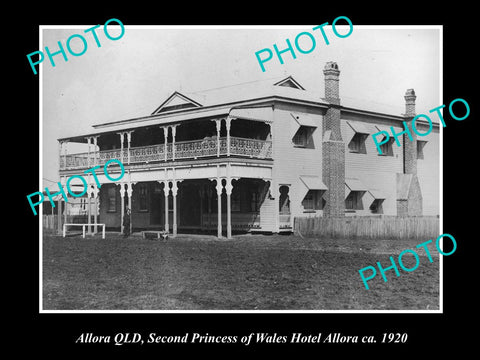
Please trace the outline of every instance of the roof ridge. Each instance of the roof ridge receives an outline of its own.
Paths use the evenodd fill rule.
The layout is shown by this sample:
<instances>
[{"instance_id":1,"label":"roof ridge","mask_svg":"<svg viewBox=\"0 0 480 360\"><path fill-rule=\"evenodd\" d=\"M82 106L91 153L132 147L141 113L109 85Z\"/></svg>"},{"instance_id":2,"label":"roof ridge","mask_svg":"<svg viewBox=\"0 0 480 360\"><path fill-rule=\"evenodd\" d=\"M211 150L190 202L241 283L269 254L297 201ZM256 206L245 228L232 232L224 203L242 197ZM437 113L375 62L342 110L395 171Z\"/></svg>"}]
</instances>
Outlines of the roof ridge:
<instances>
[{"instance_id":1,"label":"roof ridge","mask_svg":"<svg viewBox=\"0 0 480 360\"><path fill-rule=\"evenodd\" d=\"M239 83L221 86L213 88L209 88L187 92L183 92L186 94L188 93L192 94L195 94L212 90L217 90L219 89L232 87L241 85L250 84L269 81L269 80L286 79L293 76L290 75L288 76L278 76L264 79L247 81ZM274 85L272 82L272 86Z\"/></svg>"}]
</instances>

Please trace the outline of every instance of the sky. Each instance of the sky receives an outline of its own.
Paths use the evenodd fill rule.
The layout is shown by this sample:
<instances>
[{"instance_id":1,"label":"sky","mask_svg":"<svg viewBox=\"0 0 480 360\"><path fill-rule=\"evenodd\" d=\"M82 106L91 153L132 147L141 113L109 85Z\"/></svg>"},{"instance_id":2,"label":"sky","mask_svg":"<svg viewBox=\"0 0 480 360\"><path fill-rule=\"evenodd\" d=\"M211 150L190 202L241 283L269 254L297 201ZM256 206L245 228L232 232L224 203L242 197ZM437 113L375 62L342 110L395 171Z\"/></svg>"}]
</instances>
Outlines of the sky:
<instances>
[{"instance_id":1,"label":"sky","mask_svg":"<svg viewBox=\"0 0 480 360\"><path fill-rule=\"evenodd\" d=\"M55 182L59 181L58 170L58 138L87 133L93 130L91 125L149 115L174 91L191 92L281 76L293 76L305 89L323 93L324 85L323 67L327 61L336 61L340 70L340 98L366 102L388 108L392 114L401 115L404 110L404 96L406 89L415 88L417 113L425 113L441 104L441 30L437 27L421 27L355 26L351 35L345 38L336 37L329 26L324 28L330 44L326 45L318 31L311 30L315 25L296 26L214 27L197 26L193 27L167 26L162 27L130 26L126 23L124 35L117 41L108 40L103 31L103 25L96 31L101 47L97 47L92 36L82 32L94 25L42 27L40 49L48 46L51 52L58 51L58 40L65 46L66 41L72 34L84 34L87 41L87 51L76 58L67 52L68 62L59 55L54 57L56 66L52 68L47 57L40 67L41 113L40 123L41 129L42 187L56 188ZM287 37L293 45L296 34L304 31L309 32L316 38L316 48L308 54L297 53L296 60L285 52L283 65L275 57L264 64L266 71L262 72L254 53L265 48L273 49L273 44L285 49ZM72 49L78 53L82 50L81 42L76 39L71 42ZM120 30L109 24L108 30L113 37L120 35ZM337 26L338 32L344 34L348 32L348 27ZM75 146L69 145L69 151L73 151Z\"/></svg>"}]
</instances>

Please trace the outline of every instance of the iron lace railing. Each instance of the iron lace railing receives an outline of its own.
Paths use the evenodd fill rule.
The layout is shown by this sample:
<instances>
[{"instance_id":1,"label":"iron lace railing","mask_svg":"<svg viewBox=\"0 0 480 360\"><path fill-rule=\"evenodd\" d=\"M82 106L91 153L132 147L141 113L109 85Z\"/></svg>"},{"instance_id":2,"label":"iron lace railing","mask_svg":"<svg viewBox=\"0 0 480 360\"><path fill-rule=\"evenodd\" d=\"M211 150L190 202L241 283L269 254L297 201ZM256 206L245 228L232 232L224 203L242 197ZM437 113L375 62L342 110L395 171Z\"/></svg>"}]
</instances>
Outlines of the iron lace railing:
<instances>
[{"instance_id":1,"label":"iron lace railing","mask_svg":"<svg viewBox=\"0 0 480 360\"><path fill-rule=\"evenodd\" d=\"M272 142L263 140L252 139L236 137L230 137L230 148L228 152L228 140L225 136L218 139L215 137L211 137L200 140L186 141L173 143L151 145L127 149L123 149L123 154L121 149L105 150L95 152L66 155L60 155L60 169L64 170L86 168L98 165L103 165L111 159L117 159L124 163L134 164L175 160L194 159L208 157L231 155L262 159L270 159L272 156Z\"/></svg>"}]
</instances>

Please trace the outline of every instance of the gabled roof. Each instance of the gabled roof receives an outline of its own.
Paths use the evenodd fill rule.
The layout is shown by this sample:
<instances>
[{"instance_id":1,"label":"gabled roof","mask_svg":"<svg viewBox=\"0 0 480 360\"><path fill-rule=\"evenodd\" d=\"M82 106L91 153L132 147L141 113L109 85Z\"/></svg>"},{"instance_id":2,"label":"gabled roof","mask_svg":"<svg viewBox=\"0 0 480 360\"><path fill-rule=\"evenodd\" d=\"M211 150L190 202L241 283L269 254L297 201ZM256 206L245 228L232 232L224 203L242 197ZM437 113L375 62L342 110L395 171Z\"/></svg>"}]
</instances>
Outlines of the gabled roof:
<instances>
[{"instance_id":1,"label":"gabled roof","mask_svg":"<svg viewBox=\"0 0 480 360\"><path fill-rule=\"evenodd\" d=\"M317 90L305 90L303 86L291 76L282 76L247 82L226 86L192 92L174 92L156 108L153 113L138 117L118 120L93 125L94 130L89 135L131 129L146 126L156 125L188 120L193 120L205 117L229 115L231 110L240 107L251 107L262 106L265 100L277 99L316 106L328 106L329 102L323 98L323 93ZM356 103L342 97L341 101L343 109L350 112L357 112L361 114L384 116L398 120L403 120L400 115L387 115L393 112L376 112L376 107L371 108L364 102ZM65 137L61 139L70 139L73 137ZM76 135L75 138L82 138Z\"/></svg>"},{"instance_id":2,"label":"gabled roof","mask_svg":"<svg viewBox=\"0 0 480 360\"><path fill-rule=\"evenodd\" d=\"M328 104L318 92L308 91L304 91L304 89L292 76L285 77L277 77L241 83L233 85L184 93L189 97L204 106L210 106L222 104L237 103L243 101L258 99L275 96L301 100L318 103Z\"/></svg>"},{"instance_id":3,"label":"gabled roof","mask_svg":"<svg viewBox=\"0 0 480 360\"><path fill-rule=\"evenodd\" d=\"M306 90L291 76L290 76L272 85L277 86L281 86L294 88L302 90Z\"/></svg>"},{"instance_id":4,"label":"gabled roof","mask_svg":"<svg viewBox=\"0 0 480 360\"><path fill-rule=\"evenodd\" d=\"M166 99L152 114L153 115L158 114L165 111L181 109L193 107L201 107L201 104L186 96L176 91Z\"/></svg>"},{"instance_id":5,"label":"gabled roof","mask_svg":"<svg viewBox=\"0 0 480 360\"><path fill-rule=\"evenodd\" d=\"M308 97L308 92L304 91L297 91L305 89L291 76L286 77L277 77L247 82L214 88L205 89L196 91L180 93L176 91L155 110L152 114L157 114L161 112L172 110L171 105L177 105L188 104L200 106L210 106L248 100L274 95L283 94L295 97L301 96ZM320 98L315 95L317 101Z\"/></svg>"}]
</instances>

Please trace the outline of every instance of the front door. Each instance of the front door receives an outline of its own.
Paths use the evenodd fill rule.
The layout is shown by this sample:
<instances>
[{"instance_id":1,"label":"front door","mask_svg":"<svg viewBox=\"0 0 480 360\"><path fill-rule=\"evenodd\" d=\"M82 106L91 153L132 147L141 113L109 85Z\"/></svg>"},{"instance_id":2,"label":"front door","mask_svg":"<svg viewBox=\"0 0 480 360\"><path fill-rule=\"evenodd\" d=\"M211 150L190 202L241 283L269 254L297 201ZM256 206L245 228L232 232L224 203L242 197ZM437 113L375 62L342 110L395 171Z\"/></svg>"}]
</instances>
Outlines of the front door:
<instances>
[{"instance_id":1,"label":"front door","mask_svg":"<svg viewBox=\"0 0 480 360\"><path fill-rule=\"evenodd\" d=\"M155 188L154 190L151 199L150 210L151 208L150 217L150 225L164 225L164 197L162 188L158 192Z\"/></svg>"}]
</instances>

